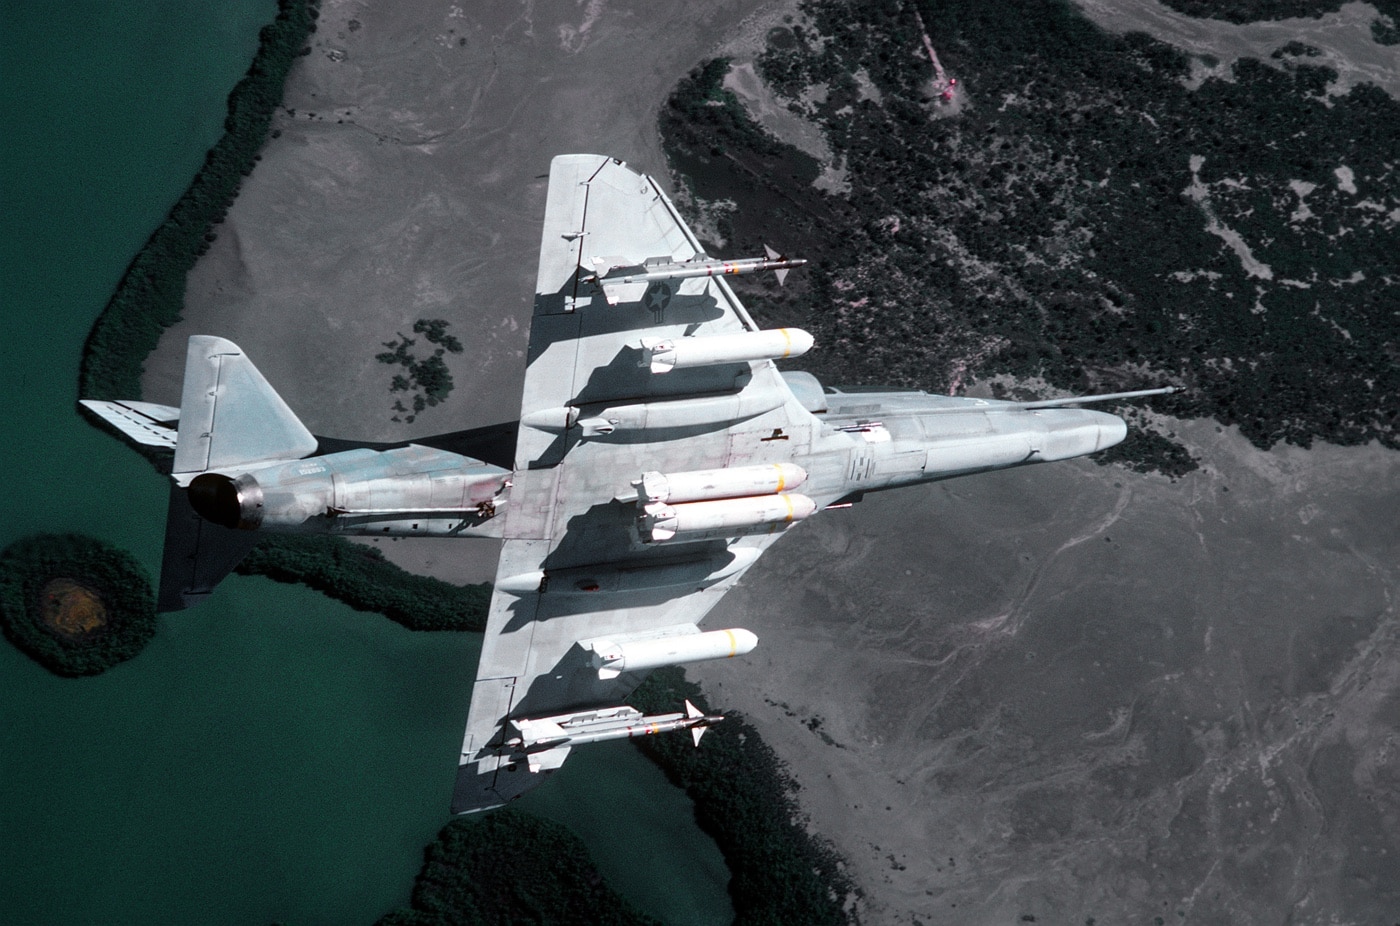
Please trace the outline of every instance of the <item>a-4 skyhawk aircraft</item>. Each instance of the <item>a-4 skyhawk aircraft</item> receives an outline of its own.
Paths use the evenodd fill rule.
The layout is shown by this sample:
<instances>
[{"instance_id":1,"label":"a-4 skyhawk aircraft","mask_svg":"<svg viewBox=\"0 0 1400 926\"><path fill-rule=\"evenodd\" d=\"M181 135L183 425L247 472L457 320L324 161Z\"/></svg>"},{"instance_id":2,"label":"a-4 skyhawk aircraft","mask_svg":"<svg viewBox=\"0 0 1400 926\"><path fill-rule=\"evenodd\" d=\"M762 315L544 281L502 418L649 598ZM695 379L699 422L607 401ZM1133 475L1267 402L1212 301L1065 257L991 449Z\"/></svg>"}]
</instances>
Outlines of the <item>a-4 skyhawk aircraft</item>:
<instances>
[{"instance_id":1,"label":"a-4 skyhawk aircraft","mask_svg":"<svg viewBox=\"0 0 1400 926\"><path fill-rule=\"evenodd\" d=\"M1122 441L1127 426L1115 415L1066 406L1172 391L1167 389L1032 402L993 401L925 393L825 390L810 373L778 371L774 361L805 353L813 339L798 329L759 330L723 276L794 267L778 255L739 261L711 260L655 181L606 156L565 154L552 161L519 426L510 454L511 425L390 446L327 441L310 434L234 343L215 337L191 337L180 409L135 402L83 403L135 441L174 449L172 501L160 595L163 611L200 601L249 549L260 530L391 536L496 537L504 540L461 753L452 811L478 811L507 803L560 767L574 746L604 740L686 728L696 740L715 721L687 703L669 715L643 716L624 701L652 668L747 653L758 639L744 628L700 631L701 620L765 550L796 522L876 490L1094 453Z\"/></svg>"}]
</instances>

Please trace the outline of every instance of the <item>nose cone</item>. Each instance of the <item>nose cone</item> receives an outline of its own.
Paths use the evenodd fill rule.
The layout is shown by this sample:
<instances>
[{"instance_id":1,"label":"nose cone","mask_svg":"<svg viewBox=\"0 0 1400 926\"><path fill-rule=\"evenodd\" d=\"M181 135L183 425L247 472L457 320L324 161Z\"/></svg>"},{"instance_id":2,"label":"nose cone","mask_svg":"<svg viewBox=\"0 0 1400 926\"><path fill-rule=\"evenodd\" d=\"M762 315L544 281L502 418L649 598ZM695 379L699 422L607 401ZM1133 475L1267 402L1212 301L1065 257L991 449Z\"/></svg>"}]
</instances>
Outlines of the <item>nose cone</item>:
<instances>
[{"instance_id":1,"label":"nose cone","mask_svg":"<svg viewBox=\"0 0 1400 926\"><path fill-rule=\"evenodd\" d=\"M1119 443L1126 437L1127 427L1123 420L1113 414L1081 409L1057 409L1041 413L1046 427L1044 442L1039 455L1042 461L1063 460L1109 448Z\"/></svg>"}]
</instances>

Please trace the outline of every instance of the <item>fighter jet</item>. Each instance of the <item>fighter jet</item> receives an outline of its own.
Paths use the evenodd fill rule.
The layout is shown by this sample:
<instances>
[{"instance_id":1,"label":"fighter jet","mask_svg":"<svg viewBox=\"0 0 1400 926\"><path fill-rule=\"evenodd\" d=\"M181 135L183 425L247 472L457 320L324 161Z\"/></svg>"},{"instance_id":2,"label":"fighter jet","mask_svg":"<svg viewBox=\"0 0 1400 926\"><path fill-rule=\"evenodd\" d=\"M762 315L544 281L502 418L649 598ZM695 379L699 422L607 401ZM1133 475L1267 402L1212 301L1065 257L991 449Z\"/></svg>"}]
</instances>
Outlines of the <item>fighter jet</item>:
<instances>
[{"instance_id":1,"label":"fighter jet","mask_svg":"<svg viewBox=\"0 0 1400 926\"><path fill-rule=\"evenodd\" d=\"M1077 406L1173 391L1163 389L1025 402L823 387L812 375L775 366L810 350L814 338L798 328L759 329L724 278L737 272L785 272L800 263L775 254L735 262L711 259L656 182L608 156L564 154L551 165L520 421L396 446L347 444L313 437L234 343L209 335L190 338L180 409L135 402L83 402L136 442L173 449L171 510L159 601L169 611L201 601L265 530L390 536L495 537L504 539L461 752L451 809L458 814L502 806L558 770L573 749L591 742L685 728L696 740L715 721L688 704L671 714L643 716L624 701L652 668L747 654L759 641L743 627L701 631L700 622L764 551L796 524L827 509L847 507L873 491L1079 456L1112 447L1127 434L1121 418Z\"/></svg>"}]
</instances>

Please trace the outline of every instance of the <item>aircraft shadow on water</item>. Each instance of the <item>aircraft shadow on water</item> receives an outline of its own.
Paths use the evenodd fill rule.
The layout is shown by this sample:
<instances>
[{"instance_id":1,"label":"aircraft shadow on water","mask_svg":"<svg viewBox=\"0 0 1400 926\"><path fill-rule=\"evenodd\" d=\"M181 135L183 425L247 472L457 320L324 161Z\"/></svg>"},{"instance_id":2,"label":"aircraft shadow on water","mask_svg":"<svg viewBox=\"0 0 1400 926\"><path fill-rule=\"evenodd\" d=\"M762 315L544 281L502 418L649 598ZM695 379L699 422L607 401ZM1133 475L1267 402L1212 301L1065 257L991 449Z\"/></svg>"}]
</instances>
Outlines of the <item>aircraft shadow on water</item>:
<instances>
[{"instance_id":1,"label":"aircraft shadow on water","mask_svg":"<svg viewBox=\"0 0 1400 926\"><path fill-rule=\"evenodd\" d=\"M782 274L801 263L775 255L733 262L710 259L657 184L614 158L564 154L552 161L520 421L402 444L356 444L313 437L234 342L211 336L190 337L180 408L130 401L83 402L132 441L173 451L171 499L159 600L161 610L177 610L201 602L252 547L260 531L504 539L451 805L457 814L498 807L540 782L581 744L681 729L699 738L717 720L686 703L670 714L645 716L623 702L652 668L749 653L758 639L741 627L701 632L700 621L767 548L795 523L876 490L1089 454L1123 441L1127 425L1116 416L1070 405L1171 392L1171 388L1031 402L824 388L810 373L778 371L773 361L798 356L813 345L800 329L759 330L723 277L766 270Z\"/></svg>"}]
</instances>

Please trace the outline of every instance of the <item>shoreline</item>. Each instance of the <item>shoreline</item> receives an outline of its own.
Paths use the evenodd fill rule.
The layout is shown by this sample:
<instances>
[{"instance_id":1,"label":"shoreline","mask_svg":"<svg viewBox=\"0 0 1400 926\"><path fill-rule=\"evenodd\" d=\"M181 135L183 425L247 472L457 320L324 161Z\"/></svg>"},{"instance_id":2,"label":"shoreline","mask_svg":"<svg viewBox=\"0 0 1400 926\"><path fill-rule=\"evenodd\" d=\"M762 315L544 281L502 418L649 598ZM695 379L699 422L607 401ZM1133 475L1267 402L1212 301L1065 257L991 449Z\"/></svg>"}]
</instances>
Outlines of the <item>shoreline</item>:
<instances>
[{"instance_id":1,"label":"shoreline","mask_svg":"<svg viewBox=\"0 0 1400 926\"><path fill-rule=\"evenodd\" d=\"M260 31L258 49L247 73L230 94L224 133L206 155L205 162L167 216L138 251L110 299L93 324L82 350L78 393L80 398L142 398L141 372L145 359L154 351L162 333L181 318L186 274L217 236L214 231L238 195L242 179L251 174L270 128L271 117L287 76L314 28L320 0L278 0L279 11L274 22Z\"/></svg>"}]
</instances>

